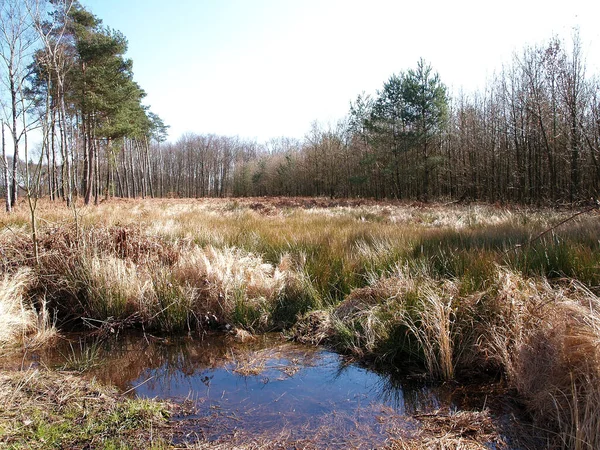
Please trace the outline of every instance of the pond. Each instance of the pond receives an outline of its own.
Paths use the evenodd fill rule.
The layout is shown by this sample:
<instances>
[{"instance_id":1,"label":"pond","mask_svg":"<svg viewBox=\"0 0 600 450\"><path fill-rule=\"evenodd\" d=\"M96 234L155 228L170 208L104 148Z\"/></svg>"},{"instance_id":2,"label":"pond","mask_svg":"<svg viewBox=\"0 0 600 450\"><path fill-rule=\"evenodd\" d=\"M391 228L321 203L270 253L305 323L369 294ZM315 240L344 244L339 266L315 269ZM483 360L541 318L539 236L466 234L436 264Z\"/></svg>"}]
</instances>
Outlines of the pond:
<instances>
[{"instance_id":1,"label":"pond","mask_svg":"<svg viewBox=\"0 0 600 450\"><path fill-rule=\"evenodd\" d=\"M293 441L310 441L315 448L374 448L384 445L390 437L409 436L419 431L420 423L416 418L438 411L481 410L488 406L494 407L498 423L505 421L508 412L489 391L449 384L430 384L420 377L408 378L392 373L382 373L350 361L343 356L321 347L313 347L292 343L275 334L252 337L242 343L230 336L206 335L201 339L156 337L146 334L129 333L101 342L90 336L71 336L52 351L28 355L26 364L42 364L55 368L71 370L85 370L86 375L116 386L122 392L132 396L163 399L181 404L181 413L173 419L178 423L177 443L192 442L200 440L217 442L234 438L240 442L259 438Z\"/></svg>"}]
</instances>

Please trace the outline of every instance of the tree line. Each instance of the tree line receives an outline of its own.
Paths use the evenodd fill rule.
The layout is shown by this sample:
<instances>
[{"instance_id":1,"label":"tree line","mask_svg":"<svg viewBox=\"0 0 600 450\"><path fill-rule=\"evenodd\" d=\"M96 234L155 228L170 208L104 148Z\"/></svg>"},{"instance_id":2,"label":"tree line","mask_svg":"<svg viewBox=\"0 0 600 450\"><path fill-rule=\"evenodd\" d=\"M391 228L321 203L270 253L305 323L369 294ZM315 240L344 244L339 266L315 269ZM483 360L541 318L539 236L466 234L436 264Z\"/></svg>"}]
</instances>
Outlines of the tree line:
<instances>
[{"instance_id":1,"label":"tree line","mask_svg":"<svg viewBox=\"0 0 600 450\"><path fill-rule=\"evenodd\" d=\"M374 95L359 94L351 104L347 117L334 125L314 124L303 139L279 138L263 144L231 137L187 134L174 143L152 146L150 157L156 184L161 186L157 195L187 197L220 196L313 196L391 198L427 201L431 199L476 200L491 202L513 202L527 204L579 202L598 198L600 185L600 78L587 75L579 37L575 34L570 45L554 37L544 44L524 49L499 71L481 92L451 96L437 73L423 60L418 61L415 68L392 75Z\"/></svg>"},{"instance_id":2,"label":"tree line","mask_svg":"<svg viewBox=\"0 0 600 450\"><path fill-rule=\"evenodd\" d=\"M5 195L7 210L15 205L20 191L30 198L44 196L70 204L78 196L87 204L111 197L315 196L389 198L417 200L446 199L530 203L575 202L598 197L600 178L600 80L587 74L581 44L576 34L569 45L555 37L541 45L525 48L498 72L482 91L452 96L434 69L422 59L412 68L392 75L374 95L360 94L351 102L347 117L332 125L313 124L303 139L279 138L263 143L228 136L185 134L175 142L165 143L167 126L142 103L145 93L133 79L132 61L125 58L128 43L122 34L109 28L74 0L0 0L0 56L3 93L3 148L0 188ZM27 136L33 129L41 130L42 144L31 153ZM6 153L6 142L12 147L12 157Z\"/></svg>"}]
</instances>

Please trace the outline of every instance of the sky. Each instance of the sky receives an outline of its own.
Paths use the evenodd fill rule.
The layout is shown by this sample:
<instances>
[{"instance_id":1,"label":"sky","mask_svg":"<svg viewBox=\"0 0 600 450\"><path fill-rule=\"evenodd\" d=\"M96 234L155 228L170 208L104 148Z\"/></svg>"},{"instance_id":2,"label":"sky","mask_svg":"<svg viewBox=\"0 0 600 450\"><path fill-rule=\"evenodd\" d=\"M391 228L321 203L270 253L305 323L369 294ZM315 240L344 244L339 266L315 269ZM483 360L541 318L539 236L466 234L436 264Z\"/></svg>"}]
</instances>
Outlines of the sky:
<instances>
[{"instance_id":1,"label":"sky","mask_svg":"<svg viewBox=\"0 0 600 450\"><path fill-rule=\"evenodd\" d=\"M420 57L430 64L453 93L469 93L483 89L492 76L527 46L542 44L555 35L569 42L576 27L579 31L589 72L600 74L600 4L593 0L420 1L386 0L81 0L82 4L104 21L104 25L122 32L129 41L127 56L133 60L134 78L148 94L144 102L170 126L169 139L174 142L184 133L212 133L265 141L281 136L303 138L315 120L325 125L333 124L348 113L350 101L363 92L373 95L391 75L415 67Z\"/></svg>"}]
</instances>

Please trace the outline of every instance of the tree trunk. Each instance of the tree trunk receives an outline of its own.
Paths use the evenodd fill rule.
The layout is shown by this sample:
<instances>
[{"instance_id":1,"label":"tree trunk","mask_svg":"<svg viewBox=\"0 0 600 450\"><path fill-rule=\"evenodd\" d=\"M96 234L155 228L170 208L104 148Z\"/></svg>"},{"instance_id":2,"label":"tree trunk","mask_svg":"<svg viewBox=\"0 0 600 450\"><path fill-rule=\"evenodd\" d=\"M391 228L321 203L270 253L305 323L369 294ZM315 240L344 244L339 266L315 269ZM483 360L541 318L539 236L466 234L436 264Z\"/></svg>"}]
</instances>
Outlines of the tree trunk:
<instances>
[{"instance_id":1,"label":"tree trunk","mask_svg":"<svg viewBox=\"0 0 600 450\"><path fill-rule=\"evenodd\" d=\"M15 208L18 200L18 172L19 150L19 140L17 134L17 93L14 78L14 74L12 74L12 68L9 68L10 76L11 103L12 111L12 127L11 131L13 142L13 153L12 176L11 199L11 206Z\"/></svg>"},{"instance_id":2,"label":"tree trunk","mask_svg":"<svg viewBox=\"0 0 600 450\"><path fill-rule=\"evenodd\" d=\"M6 154L6 146L5 135L4 122L1 123L2 129L2 153L3 169L3 173L4 181L6 189L5 196L5 204L7 212L11 212L11 198L10 177L9 168L7 159Z\"/></svg>"},{"instance_id":3,"label":"tree trunk","mask_svg":"<svg viewBox=\"0 0 600 450\"><path fill-rule=\"evenodd\" d=\"M100 180L99 156L98 142L94 135L93 144L94 166L94 204L97 206L99 203L99 198L101 185Z\"/></svg>"}]
</instances>

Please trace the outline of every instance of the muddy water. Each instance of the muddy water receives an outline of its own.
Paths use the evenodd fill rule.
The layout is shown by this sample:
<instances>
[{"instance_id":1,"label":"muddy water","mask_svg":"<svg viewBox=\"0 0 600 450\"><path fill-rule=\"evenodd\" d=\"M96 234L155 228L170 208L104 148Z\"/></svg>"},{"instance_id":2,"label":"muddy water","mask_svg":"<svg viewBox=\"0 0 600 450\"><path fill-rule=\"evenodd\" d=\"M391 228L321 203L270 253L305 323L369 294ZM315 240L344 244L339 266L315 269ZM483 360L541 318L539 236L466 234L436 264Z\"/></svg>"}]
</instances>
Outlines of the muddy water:
<instances>
[{"instance_id":1,"label":"muddy water","mask_svg":"<svg viewBox=\"0 0 600 450\"><path fill-rule=\"evenodd\" d=\"M99 343L96 339L73 336L56 351L26 356L24 364L43 364L57 368L86 370L87 375L117 386L122 392L139 397L167 399L184 405L181 415L175 418L179 423L176 441L221 440L235 435L245 440L260 437L294 440L309 440L318 447L341 448L349 445L353 448L372 448L382 445L391 434L395 436L414 433L418 426L412 415L426 413L442 408L481 408L486 399L471 395L466 396L454 385L428 385L424 382L399 378L389 373L379 373L348 361L341 356L323 348L303 346L287 342L276 335L260 336L243 343L224 336L206 336L202 339L167 339L138 334L129 334Z\"/></svg>"}]
</instances>

